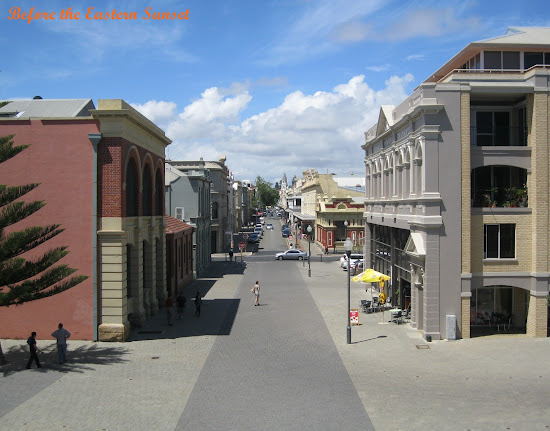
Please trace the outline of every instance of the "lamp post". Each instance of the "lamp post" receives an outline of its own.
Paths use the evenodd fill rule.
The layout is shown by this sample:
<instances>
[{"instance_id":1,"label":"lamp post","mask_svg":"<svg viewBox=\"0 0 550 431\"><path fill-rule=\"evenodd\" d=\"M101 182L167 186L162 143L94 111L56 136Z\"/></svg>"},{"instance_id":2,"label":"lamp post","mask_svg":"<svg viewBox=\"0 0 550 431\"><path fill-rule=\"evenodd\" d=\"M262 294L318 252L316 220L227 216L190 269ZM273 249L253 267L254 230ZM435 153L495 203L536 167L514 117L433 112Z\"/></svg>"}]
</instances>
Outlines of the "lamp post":
<instances>
[{"instance_id":1,"label":"lamp post","mask_svg":"<svg viewBox=\"0 0 550 431\"><path fill-rule=\"evenodd\" d=\"M310 266L311 258L311 238L312 226L310 225L309 224L307 228L308 236L308 243L309 241L308 250L308 276L311 277L311 264Z\"/></svg>"},{"instance_id":2,"label":"lamp post","mask_svg":"<svg viewBox=\"0 0 550 431\"><path fill-rule=\"evenodd\" d=\"M346 238L344 245L346 255L347 255L348 264L347 279L347 344L351 344L351 336L350 315L350 267L349 262L350 264L350 258L353 245L352 241L348 238Z\"/></svg>"},{"instance_id":3,"label":"lamp post","mask_svg":"<svg viewBox=\"0 0 550 431\"><path fill-rule=\"evenodd\" d=\"M344 221L345 231L345 238L347 238L347 227L349 224L347 220Z\"/></svg>"}]
</instances>

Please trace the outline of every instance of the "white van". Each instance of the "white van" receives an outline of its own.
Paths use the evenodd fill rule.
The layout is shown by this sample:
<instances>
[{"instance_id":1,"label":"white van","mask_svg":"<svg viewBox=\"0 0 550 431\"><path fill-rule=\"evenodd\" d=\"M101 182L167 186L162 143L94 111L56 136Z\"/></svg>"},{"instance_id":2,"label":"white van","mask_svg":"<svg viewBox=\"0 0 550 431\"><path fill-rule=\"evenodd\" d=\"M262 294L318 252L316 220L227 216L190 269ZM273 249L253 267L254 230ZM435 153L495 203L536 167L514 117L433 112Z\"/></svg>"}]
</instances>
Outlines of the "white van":
<instances>
[{"instance_id":1,"label":"white van","mask_svg":"<svg viewBox=\"0 0 550 431\"><path fill-rule=\"evenodd\" d=\"M260 219L259 220L262 225L265 224L265 220L264 217L260 217Z\"/></svg>"}]
</instances>

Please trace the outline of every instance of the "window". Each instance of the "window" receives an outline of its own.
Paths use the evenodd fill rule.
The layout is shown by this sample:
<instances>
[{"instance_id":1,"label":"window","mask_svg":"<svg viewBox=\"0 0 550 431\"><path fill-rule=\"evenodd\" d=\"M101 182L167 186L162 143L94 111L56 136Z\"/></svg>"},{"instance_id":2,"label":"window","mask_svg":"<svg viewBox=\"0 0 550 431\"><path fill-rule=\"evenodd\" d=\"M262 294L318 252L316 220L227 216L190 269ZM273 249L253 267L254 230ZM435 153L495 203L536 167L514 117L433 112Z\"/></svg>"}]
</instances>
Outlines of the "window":
<instances>
[{"instance_id":1,"label":"window","mask_svg":"<svg viewBox=\"0 0 550 431\"><path fill-rule=\"evenodd\" d=\"M515 258L515 224L486 224L484 227L484 259L494 259Z\"/></svg>"},{"instance_id":2,"label":"window","mask_svg":"<svg viewBox=\"0 0 550 431\"><path fill-rule=\"evenodd\" d=\"M163 200L163 184L162 175L159 169L157 169L155 184L155 215L160 216L164 215Z\"/></svg>"},{"instance_id":3,"label":"window","mask_svg":"<svg viewBox=\"0 0 550 431\"><path fill-rule=\"evenodd\" d=\"M528 69L536 65L540 65L544 64L543 53L541 52L525 52L524 55L524 69Z\"/></svg>"},{"instance_id":4,"label":"window","mask_svg":"<svg viewBox=\"0 0 550 431\"><path fill-rule=\"evenodd\" d=\"M184 207L176 207L175 210L175 218L181 221L184 221L185 214Z\"/></svg>"},{"instance_id":5,"label":"window","mask_svg":"<svg viewBox=\"0 0 550 431\"><path fill-rule=\"evenodd\" d=\"M142 216L152 216L152 194L153 190L152 189L151 172L149 166L146 166L144 172L143 178L142 207Z\"/></svg>"},{"instance_id":6,"label":"window","mask_svg":"<svg viewBox=\"0 0 550 431\"><path fill-rule=\"evenodd\" d=\"M475 118L476 132L475 130L476 144L478 146L510 146L510 112L503 112L477 111Z\"/></svg>"},{"instance_id":7,"label":"window","mask_svg":"<svg viewBox=\"0 0 550 431\"><path fill-rule=\"evenodd\" d=\"M138 196L137 171L135 163L132 158L128 164L126 178L126 217L134 217L138 215Z\"/></svg>"},{"instance_id":8,"label":"window","mask_svg":"<svg viewBox=\"0 0 550 431\"><path fill-rule=\"evenodd\" d=\"M493 51L486 51L484 55L484 69L502 69L501 55L500 51L491 52Z\"/></svg>"},{"instance_id":9,"label":"window","mask_svg":"<svg viewBox=\"0 0 550 431\"><path fill-rule=\"evenodd\" d=\"M502 52L503 69L514 70L519 70L520 68L520 57L519 52Z\"/></svg>"}]
</instances>

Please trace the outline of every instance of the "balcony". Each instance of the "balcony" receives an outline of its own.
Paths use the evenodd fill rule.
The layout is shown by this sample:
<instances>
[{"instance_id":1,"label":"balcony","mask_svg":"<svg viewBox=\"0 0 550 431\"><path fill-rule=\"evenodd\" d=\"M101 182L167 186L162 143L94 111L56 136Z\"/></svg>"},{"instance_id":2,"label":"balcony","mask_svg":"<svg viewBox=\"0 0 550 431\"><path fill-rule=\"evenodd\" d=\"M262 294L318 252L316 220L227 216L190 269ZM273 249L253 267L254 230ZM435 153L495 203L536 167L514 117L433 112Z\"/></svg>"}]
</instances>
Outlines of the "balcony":
<instances>
[{"instance_id":1,"label":"balcony","mask_svg":"<svg viewBox=\"0 0 550 431\"><path fill-rule=\"evenodd\" d=\"M504 188L476 189L472 195L472 207L513 208L521 207L520 208L528 207L528 191L526 185L518 187L513 186Z\"/></svg>"}]
</instances>

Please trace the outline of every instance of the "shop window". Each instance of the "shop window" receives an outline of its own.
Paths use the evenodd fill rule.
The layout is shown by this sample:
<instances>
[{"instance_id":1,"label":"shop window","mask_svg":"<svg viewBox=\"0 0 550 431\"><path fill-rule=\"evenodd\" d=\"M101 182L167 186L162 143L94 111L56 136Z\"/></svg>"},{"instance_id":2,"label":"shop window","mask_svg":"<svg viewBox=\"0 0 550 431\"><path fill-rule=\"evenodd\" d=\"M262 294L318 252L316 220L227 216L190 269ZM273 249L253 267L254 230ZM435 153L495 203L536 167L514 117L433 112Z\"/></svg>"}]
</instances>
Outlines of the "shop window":
<instances>
[{"instance_id":1,"label":"shop window","mask_svg":"<svg viewBox=\"0 0 550 431\"><path fill-rule=\"evenodd\" d=\"M484 259L494 259L515 258L515 224L484 224Z\"/></svg>"}]
</instances>

